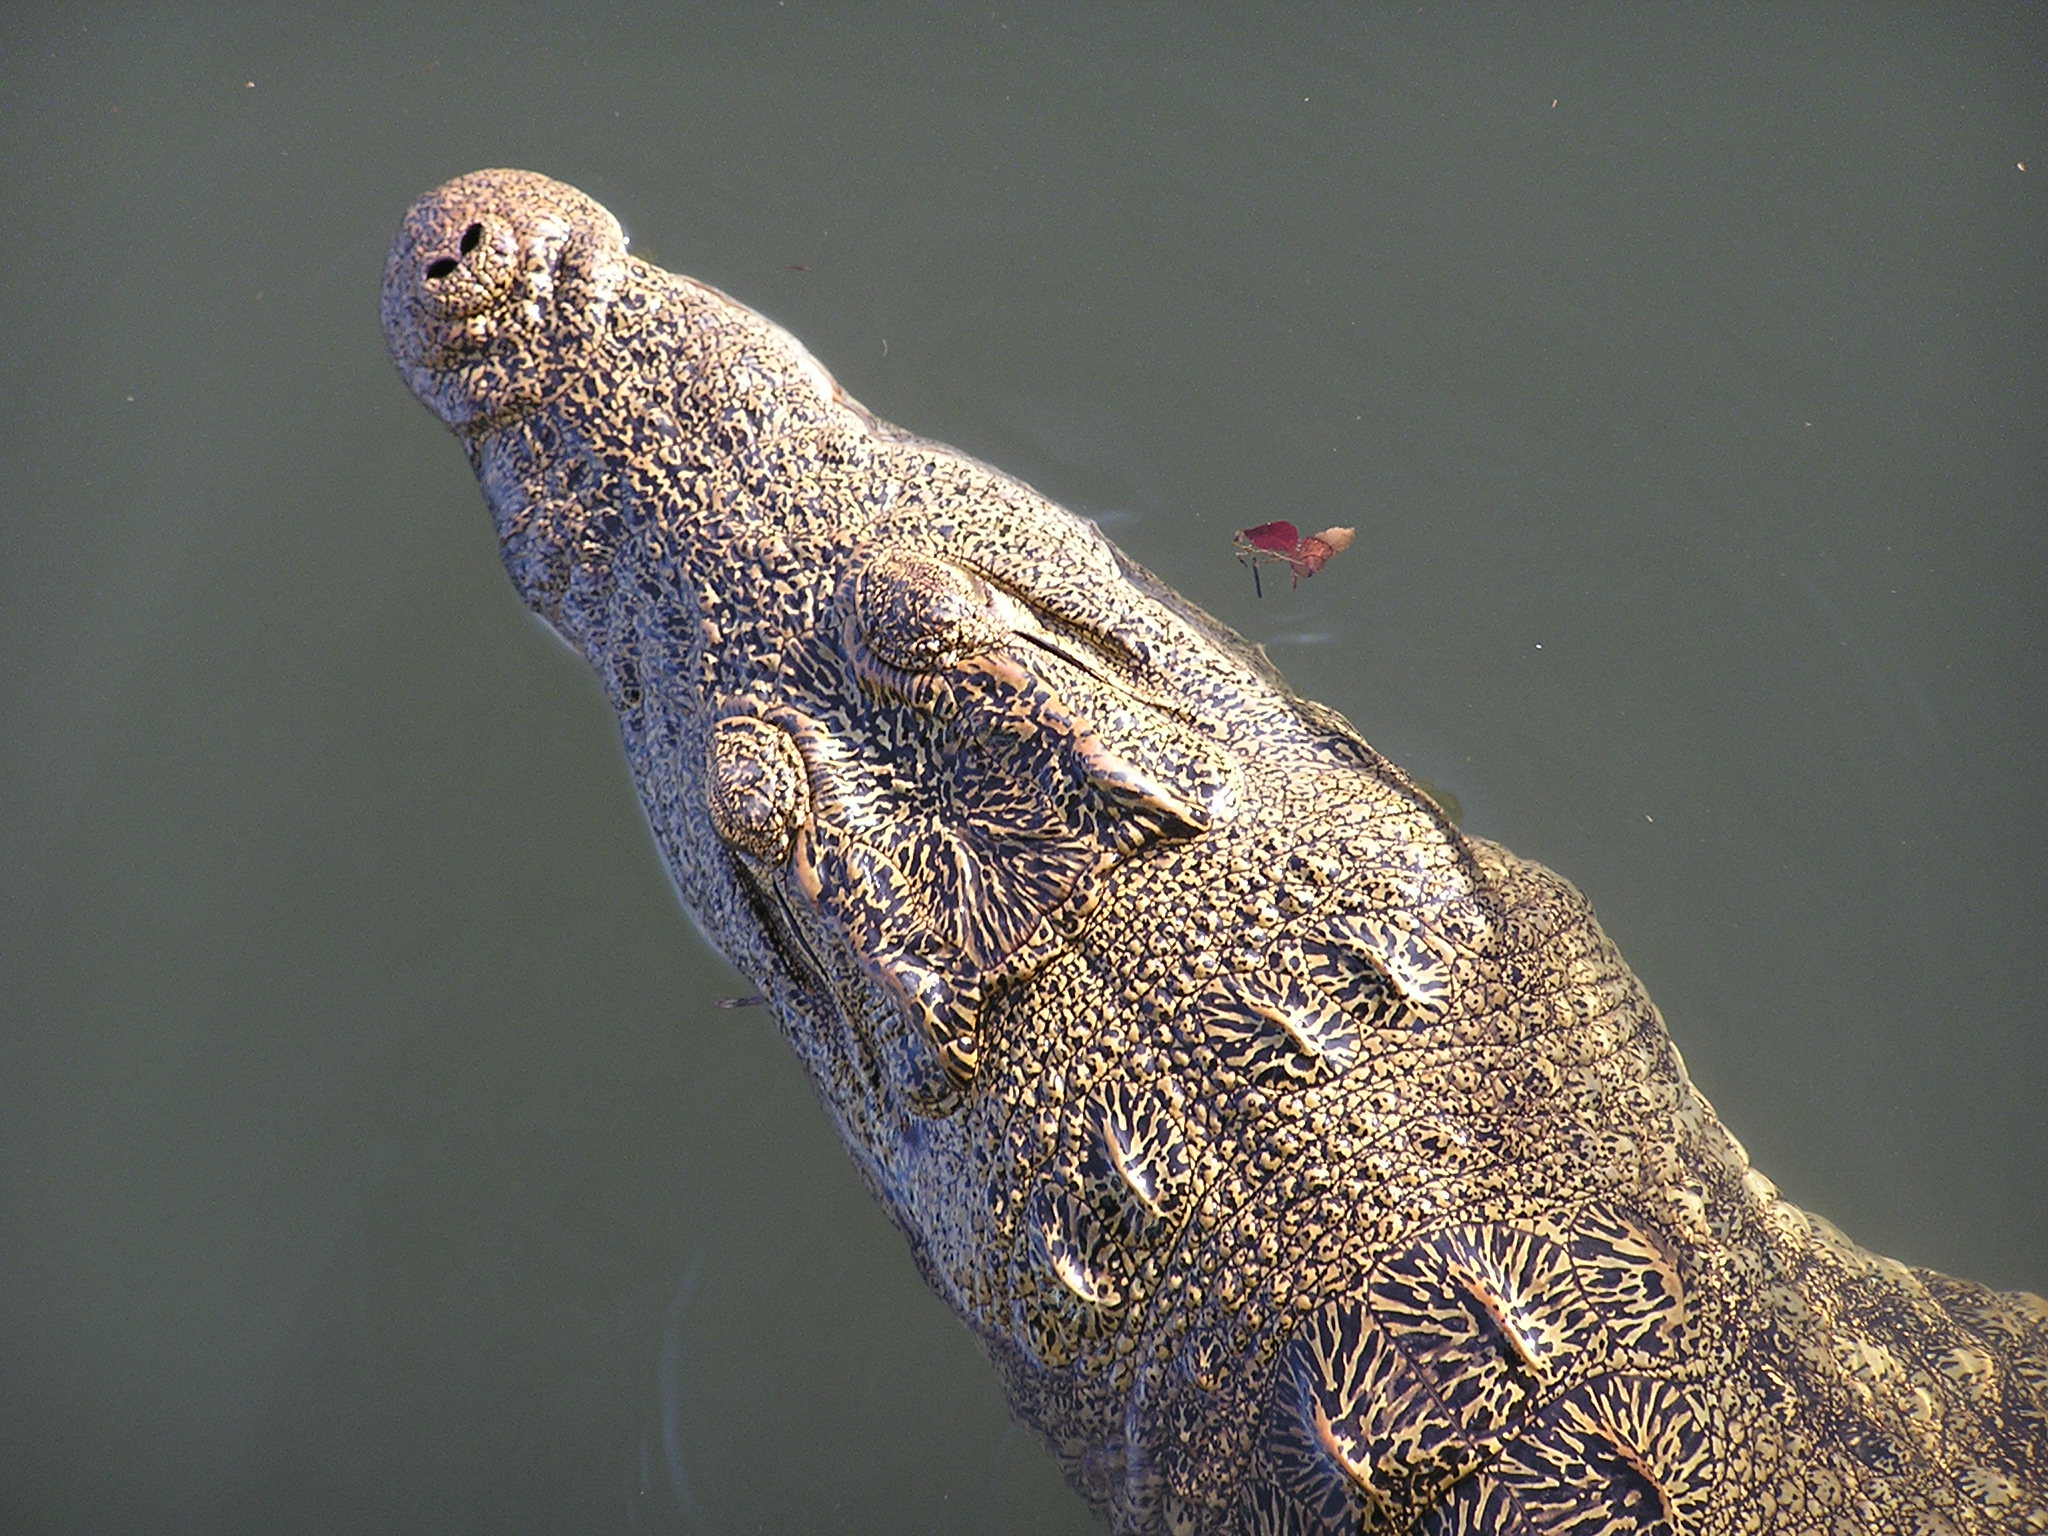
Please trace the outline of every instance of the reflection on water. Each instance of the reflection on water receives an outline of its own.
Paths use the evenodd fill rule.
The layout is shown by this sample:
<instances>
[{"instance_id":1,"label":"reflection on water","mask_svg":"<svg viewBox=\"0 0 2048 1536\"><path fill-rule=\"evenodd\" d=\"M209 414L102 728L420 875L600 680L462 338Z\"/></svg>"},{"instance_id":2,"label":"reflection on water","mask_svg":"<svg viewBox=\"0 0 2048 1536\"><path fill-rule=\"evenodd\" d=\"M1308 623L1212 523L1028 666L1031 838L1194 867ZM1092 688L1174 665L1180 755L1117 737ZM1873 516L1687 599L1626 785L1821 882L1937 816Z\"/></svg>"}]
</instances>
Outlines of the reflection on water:
<instances>
[{"instance_id":1,"label":"reflection on water","mask_svg":"<svg viewBox=\"0 0 2048 1536\"><path fill-rule=\"evenodd\" d=\"M702 1275L708 1255L701 1251L691 1262L670 1301L663 1321L659 1372L661 1449L670 1493L686 1531L712 1536L719 1530L700 1505L685 1457L682 1422L682 1396L685 1388L682 1371L684 1321L688 1303Z\"/></svg>"},{"instance_id":2,"label":"reflection on water","mask_svg":"<svg viewBox=\"0 0 2048 1536\"><path fill-rule=\"evenodd\" d=\"M1652 10L779 6L524 12L508 27L429 7L156 12L17 6L0 26L9 227L0 418L11 509L0 525L0 886L7 900L0 972L0 1531L1083 1531L1097 1528L1009 1419L981 1353L921 1285L763 1013L712 1006L749 991L688 930L650 847L598 686L511 598L462 455L393 378L376 327L377 278L395 220L421 190L478 165L526 165L587 187L653 252L788 324L870 406L1095 514L1133 557L1274 652L1291 682L1464 804L1464 826L1558 867L1596 900L1720 1111L1785 1191L1883 1251L2006 1286L2048 1284L2048 1059L2039 1000L2048 822L2041 249L2048 89L2032 10L1900 4ZM1230 536L1273 520L1359 526L1359 544L1294 591L1254 598Z\"/></svg>"}]
</instances>

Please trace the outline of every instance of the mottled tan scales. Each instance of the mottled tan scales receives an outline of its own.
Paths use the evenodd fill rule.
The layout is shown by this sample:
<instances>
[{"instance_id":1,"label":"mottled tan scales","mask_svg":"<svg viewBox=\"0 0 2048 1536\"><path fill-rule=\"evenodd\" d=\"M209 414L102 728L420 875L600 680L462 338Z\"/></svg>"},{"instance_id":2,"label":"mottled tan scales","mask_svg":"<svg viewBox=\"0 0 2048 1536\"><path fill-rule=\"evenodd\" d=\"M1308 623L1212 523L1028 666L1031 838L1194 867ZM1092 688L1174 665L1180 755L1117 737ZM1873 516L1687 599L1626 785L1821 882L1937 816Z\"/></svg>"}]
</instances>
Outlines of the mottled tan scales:
<instances>
[{"instance_id":1,"label":"mottled tan scales","mask_svg":"<svg viewBox=\"0 0 2048 1536\"><path fill-rule=\"evenodd\" d=\"M1080 1493L1121 1532L1786 1533L2048 1532L2048 1304L1878 1258L1780 1198L1688 1080L1659 1015L1572 885L1459 828L1334 712L1291 694L1260 652L1131 562L1094 528L1003 473L874 418L787 333L712 288L630 257L615 219L570 187L521 171L480 171L414 206L393 245L382 296L388 343L406 381L464 443L518 590L603 678L655 835L698 921L766 997L870 1185Z\"/></svg>"}]
</instances>

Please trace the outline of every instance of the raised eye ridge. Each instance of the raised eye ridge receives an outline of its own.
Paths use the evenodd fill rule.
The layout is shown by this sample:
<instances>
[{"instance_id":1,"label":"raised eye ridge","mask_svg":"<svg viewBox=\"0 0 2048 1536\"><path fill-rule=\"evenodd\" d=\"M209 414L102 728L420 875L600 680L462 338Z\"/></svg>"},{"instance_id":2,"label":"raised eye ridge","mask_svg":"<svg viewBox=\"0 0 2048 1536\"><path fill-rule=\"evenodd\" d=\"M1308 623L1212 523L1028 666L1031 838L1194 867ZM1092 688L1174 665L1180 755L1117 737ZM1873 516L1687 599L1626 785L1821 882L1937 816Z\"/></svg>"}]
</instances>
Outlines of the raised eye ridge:
<instances>
[{"instance_id":1,"label":"raised eye ridge","mask_svg":"<svg viewBox=\"0 0 2048 1536\"><path fill-rule=\"evenodd\" d=\"M743 714L724 717L714 725L706 749L707 798L714 827L725 842L769 864L778 866L788 858L799 830L811 820L811 800L808 773L798 745L785 730L756 716Z\"/></svg>"},{"instance_id":2,"label":"raised eye ridge","mask_svg":"<svg viewBox=\"0 0 2048 1536\"><path fill-rule=\"evenodd\" d=\"M867 558L855 571L847 589L852 629L870 655L884 666L908 673L933 673L1005 644L1009 633L994 611L992 592L985 581L963 569L917 551L890 548Z\"/></svg>"}]
</instances>

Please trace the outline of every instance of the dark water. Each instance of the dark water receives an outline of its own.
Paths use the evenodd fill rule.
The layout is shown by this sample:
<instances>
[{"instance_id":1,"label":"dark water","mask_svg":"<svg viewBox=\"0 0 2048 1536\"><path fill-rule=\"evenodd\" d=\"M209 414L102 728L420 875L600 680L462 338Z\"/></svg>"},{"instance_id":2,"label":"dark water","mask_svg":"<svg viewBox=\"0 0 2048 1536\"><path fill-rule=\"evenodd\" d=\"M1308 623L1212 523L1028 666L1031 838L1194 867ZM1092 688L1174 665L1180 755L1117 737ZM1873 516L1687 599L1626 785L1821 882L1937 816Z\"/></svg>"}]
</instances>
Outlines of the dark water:
<instances>
[{"instance_id":1,"label":"dark water","mask_svg":"<svg viewBox=\"0 0 2048 1536\"><path fill-rule=\"evenodd\" d=\"M1036 1532L1090 1528L859 1187L764 1017L710 1006L743 986L686 927L648 845L597 686L515 604L461 454L387 368L374 312L385 241L417 192L477 165L525 165L579 183L620 212L643 254L713 281L786 323L880 412L994 460L1079 508L1464 806L1466 823L1579 880L1659 999L1699 1081L1785 1190L1883 1251L2002 1284L2048 1287L2048 1038L2043 1029L2048 287L2048 27L2038 6L1866 5L1792 8L508 7L410 5L201 12L13 8L0 28L5 203L0 818L0 1528L10 1532ZM1359 526L1358 545L1298 592L1253 597L1228 533L1274 517Z\"/></svg>"}]
</instances>

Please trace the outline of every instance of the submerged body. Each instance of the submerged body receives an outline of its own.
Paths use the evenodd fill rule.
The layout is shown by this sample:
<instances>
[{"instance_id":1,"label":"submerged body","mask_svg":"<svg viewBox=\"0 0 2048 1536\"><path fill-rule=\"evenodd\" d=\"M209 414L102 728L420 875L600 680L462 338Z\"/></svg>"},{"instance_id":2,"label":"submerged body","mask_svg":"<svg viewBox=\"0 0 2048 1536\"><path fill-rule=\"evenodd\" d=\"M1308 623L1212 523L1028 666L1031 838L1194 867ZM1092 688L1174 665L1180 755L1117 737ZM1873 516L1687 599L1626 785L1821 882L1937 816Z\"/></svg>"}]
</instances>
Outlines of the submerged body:
<instances>
[{"instance_id":1,"label":"submerged body","mask_svg":"<svg viewBox=\"0 0 2048 1536\"><path fill-rule=\"evenodd\" d=\"M710 936L765 994L868 1182L1078 1490L1122 1532L2048 1532L2048 1305L1878 1258L1779 1197L1689 1082L1656 1010L1569 883L1457 827L1334 713L1290 693L1260 653L1022 483L875 419L785 332L713 289L629 257L611 215L572 188L524 172L486 171L452 182L416 204L395 242L383 292L387 338L407 382L465 443L520 595L590 661L609 689L648 816L682 894Z\"/></svg>"}]
</instances>

